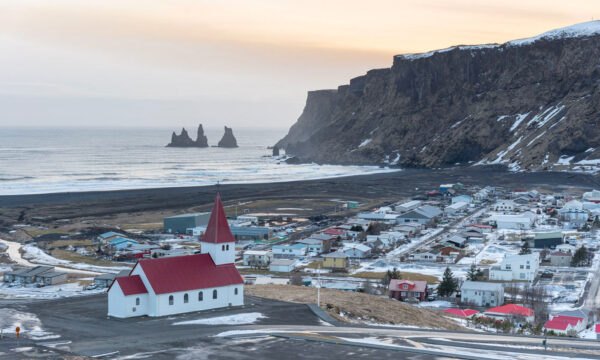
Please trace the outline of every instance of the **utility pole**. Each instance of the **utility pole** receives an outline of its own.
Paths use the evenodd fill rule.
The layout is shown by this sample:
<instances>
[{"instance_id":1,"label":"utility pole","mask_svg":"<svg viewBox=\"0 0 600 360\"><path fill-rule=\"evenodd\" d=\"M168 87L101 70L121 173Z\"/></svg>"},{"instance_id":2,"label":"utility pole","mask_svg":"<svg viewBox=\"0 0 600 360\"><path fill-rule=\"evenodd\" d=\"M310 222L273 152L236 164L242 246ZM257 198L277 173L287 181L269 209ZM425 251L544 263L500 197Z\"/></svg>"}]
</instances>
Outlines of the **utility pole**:
<instances>
[{"instance_id":1,"label":"utility pole","mask_svg":"<svg viewBox=\"0 0 600 360\"><path fill-rule=\"evenodd\" d=\"M320 307L320 289L321 285L320 278L320 265L318 265L317 274L317 306Z\"/></svg>"}]
</instances>

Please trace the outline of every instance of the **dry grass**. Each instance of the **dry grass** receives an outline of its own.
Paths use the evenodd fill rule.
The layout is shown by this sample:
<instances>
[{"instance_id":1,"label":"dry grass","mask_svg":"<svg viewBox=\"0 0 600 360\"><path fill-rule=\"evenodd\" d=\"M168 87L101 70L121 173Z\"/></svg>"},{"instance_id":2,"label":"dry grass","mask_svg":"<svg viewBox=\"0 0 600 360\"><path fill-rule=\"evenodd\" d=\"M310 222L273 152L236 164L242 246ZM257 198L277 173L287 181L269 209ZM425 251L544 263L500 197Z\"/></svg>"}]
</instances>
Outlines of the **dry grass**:
<instances>
[{"instance_id":1,"label":"dry grass","mask_svg":"<svg viewBox=\"0 0 600 360\"><path fill-rule=\"evenodd\" d=\"M498 263L495 260L485 259L479 262L480 265L488 265Z\"/></svg>"},{"instance_id":2,"label":"dry grass","mask_svg":"<svg viewBox=\"0 0 600 360\"><path fill-rule=\"evenodd\" d=\"M383 324L392 324L456 330L466 330L443 313L438 311L416 307L400 302L379 296L359 293L328 289L321 289L321 302L322 308L335 318L346 323L350 319L355 323L360 321ZM309 287L282 285L245 285L245 294L295 303L316 303L316 289ZM345 313L343 318L339 313Z\"/></svg>"},{"instance_id":3,"label":"dry grass","mask_svg":"<svg viewBox=\"0 0 600 360\"><path fill-rule=\"evenodd\" d=\"M439 283L439 279L435 276L409 272L401 272L402 279L411 280L425 280L430 284ZM365 271L363 272L358 272L349 276L354 277L372 279L383 279L385 272L373 272Z\"/></svg>"},{"instance_id":4,"label":"dry grass","mask_svg":"<svg viewBox=\"0 0 600 360\"><path fill-rule=\"evenodd\" d=\"M119 266L112 262L96 259L95 256L84 256L72 251L70 251L59 249L55 249L51 251L51 255L57 258L74 262L80 263L84 263L92 265L105 266Z\"/></svg>"},{"instance_id":5,"label":"dry grass","mask_svg":"<svg viewBox=\"0 0 600 360\"><path fill-rule=\"evenodd\" d=\"M94 244L92 240L73 240L65 239L63 240L57 240L48 242L48 247L58 247L71 245L72 246L93 246Z\"/></svg>"}]
</instances>

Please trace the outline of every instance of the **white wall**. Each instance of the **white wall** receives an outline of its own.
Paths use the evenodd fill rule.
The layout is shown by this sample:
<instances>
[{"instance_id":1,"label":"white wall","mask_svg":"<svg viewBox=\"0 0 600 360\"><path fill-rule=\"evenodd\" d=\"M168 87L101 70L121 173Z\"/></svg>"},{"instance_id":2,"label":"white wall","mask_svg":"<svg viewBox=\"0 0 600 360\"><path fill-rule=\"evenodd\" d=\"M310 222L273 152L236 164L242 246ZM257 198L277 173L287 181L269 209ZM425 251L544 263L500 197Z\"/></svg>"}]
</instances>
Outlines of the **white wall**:
<instances>
[{"instance_id":1,"label":"white wall","mask_svg":"<svg viewBox=\"0 0 600 360\"><path fill-rule=\"evenodd\" d=\"M156 296L156 314L152 316L162 316L190 312L232 306L242 306L244 303L243 288L243 284L213 288L209 288L201 290L195 290L181 292L162 294ZM198 297L199 291L203 291L203 300L199 302ZM189 298L189 302L184 304L184 294L188 293ZM169 305L169 296L173 295L174 301L173 305ZM213 290L217 289L217 299L213 299ZM235 296L235 288L238 288L238 294Z\"/></svg>"},{"instance_id":2,"label":"white wall","mask_svg":"<svg viewBox=\"0 0 600 360\"><path fill-rule=\"evenodd\" d=\"M226 264L230 263L234 263L235 259L235 242L225 243L221 243L217 244L205 242L201 242L201 252L210 254L212 258L216 265ZM227 245L230 248L227 251ZM223 246L225 246L225 250L223 250Z\"/></svg>"},{"instance_id":3,"label":"white wall","mask_svg":"<svg viewBox=\"0 0 600 360\"><path fill-rule=\"evenodd\" d=\"M121 318L148 315L148 294L140 294L125 296L117 281L115 282L108 292L108 315ZM137 305L137 299L139 299L139 305Z\"/></svg>"}]
</instances>

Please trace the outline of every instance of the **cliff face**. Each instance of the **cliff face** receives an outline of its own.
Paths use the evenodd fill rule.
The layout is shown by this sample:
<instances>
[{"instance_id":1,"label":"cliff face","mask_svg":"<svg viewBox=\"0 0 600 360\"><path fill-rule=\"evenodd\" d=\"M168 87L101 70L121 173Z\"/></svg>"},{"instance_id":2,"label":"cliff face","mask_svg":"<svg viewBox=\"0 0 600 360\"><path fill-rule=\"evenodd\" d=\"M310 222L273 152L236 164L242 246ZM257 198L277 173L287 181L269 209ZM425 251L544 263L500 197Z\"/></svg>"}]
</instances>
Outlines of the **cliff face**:
<instances>
[{"instance_id":1,"label":"cliff face","mask_svg":"<svg viewBox=\"0 0 600 360\"><path fill-rule=\"evenodd\" d=\"M234 137L232 129L225 126L224 129L224 134L222 138L218 143L218 147L233 148L234 148L238 147L236 138Z\"/></svg>"},{"instance_id":2,"label":"cliff face","mask_svg":"<svg viewBox=\"0 0 600 360\"><path fill-rule=\"evenodd\" d=\"M336 90L310 92L303 113L284 139L275 144L304 161L344 164L384 164L419 167L435 167L469 163L474 164L505 164L514 170L560 169L567 168L589 171L589 166L600 165L600 95L600 22L591 22L543 34L535 38L515 41L500 45L460 46L423 54L395 56L392 68L373 70Z\"/></svg>"},{"instance_id":3,"label":"cliff face","mask_svg":"<svg viewBox=\"0 0 600 360\"><path fill-rule=\"evenodd\" d=\"M191 139L187 132L183 127L180 135L178 135L173 131L171 141L166 147L208 147L208 143L207 138L204 134L203 128L201 124L200 124L197 131L197 138L195 141Z\"/></svg>"}]
</instances>

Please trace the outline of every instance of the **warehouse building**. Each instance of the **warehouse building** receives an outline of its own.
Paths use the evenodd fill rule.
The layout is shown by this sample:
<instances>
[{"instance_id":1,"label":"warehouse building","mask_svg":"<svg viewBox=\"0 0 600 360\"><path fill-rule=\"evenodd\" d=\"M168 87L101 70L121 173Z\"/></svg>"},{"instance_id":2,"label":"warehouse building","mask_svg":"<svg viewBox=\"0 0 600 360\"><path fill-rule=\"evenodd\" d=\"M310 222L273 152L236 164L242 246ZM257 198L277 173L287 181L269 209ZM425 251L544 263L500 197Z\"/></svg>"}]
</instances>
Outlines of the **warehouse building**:
<instances>
[{"instance_id":1,"label":"warehouse building","mask_svg":"<svg viewBox=\"0 0 600 360\"><path fill-rule=\"evenodd\" d=\"M188 229L199 227L206 227L210 216L210 212L205 212L203 213L195 213L183 214L175 216L169 217L164 218L163 225L163 232L170 233L185 234Z\"/></svg>"}]
</instances>

